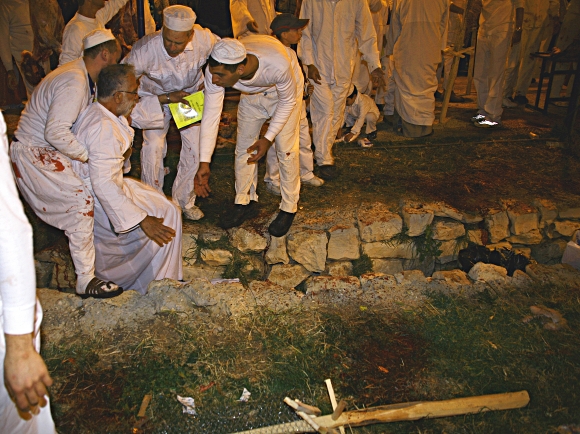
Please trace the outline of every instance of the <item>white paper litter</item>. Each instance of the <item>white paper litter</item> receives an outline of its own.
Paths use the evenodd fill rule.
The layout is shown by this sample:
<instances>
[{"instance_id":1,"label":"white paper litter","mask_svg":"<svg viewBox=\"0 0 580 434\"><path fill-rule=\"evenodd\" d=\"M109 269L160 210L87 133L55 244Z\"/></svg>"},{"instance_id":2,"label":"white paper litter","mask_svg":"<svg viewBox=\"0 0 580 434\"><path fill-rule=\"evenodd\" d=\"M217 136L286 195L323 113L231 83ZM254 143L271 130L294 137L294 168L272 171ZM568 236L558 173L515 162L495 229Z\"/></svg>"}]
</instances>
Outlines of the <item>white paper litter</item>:
<instances>
[{"instance_id":1,"label":"white paper litter","mask_svg":"<svg viewBox=\"0 0 580 434\"><path fill-rule=\"evenodd\" d=\"M243 402L248 402L251 395L251 391L250 393L246 388L244 388L241 396L238 401Z\"/></svg>"},{"instance_id":2,"label":"white paper litter","mask_svg":"<svg viewBox=\"0 0 580 434\"><path fill-rule=\"evenodd\" d=\"M211 279L210 282L214 285L220 283L238 283L240 282L239 278L225 279L215 278L217 279Z\"/></svg>"},{"instance_id":3,"label":"white paper litter","mask_svg":"<svg viewBox=\"0 0 580 434\"><path fill-rule=\"evenodd\" d=\"M197 414L195 408L195 403L194 398L188 397L182 397L178 395L177 394L177 399L183 406L183 413L184 413L196 416Z\"/></svg>"}]
</instances>

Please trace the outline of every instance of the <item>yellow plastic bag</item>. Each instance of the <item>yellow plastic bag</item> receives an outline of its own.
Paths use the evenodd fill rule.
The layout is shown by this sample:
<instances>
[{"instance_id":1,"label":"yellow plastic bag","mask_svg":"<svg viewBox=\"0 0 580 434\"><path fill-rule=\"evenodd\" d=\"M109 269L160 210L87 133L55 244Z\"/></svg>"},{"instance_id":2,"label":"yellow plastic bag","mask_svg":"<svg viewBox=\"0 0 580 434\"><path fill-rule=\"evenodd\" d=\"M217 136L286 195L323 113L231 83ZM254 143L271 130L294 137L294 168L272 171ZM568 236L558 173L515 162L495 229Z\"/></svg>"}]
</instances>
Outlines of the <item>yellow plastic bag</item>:
<instances>
[{"instance_id":1,"label":"yellow plastic bag","mask_svg":"<svg viewBox=\"0 0 580 434\"><path fill-rule=\"evenodd\" d=\"M202 91L198 91L183 98L189 103L189 106L182 103L170 103L169 107L178 129L185 127L201 120L202 118L204 102L204 95Z\"/></svg>"}]
</instances>

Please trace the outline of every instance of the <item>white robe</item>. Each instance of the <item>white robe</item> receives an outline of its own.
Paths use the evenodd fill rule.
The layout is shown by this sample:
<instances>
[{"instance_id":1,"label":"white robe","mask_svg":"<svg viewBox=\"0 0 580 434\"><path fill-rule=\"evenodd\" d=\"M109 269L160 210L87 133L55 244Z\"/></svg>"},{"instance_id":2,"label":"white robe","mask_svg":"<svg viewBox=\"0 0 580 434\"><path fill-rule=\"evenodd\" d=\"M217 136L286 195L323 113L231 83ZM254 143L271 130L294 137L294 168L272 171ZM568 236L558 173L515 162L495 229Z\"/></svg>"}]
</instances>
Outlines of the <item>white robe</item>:
<instances>
[{"instance_id":1,"label":"white robe","mask_svg":"<svg viewBox=\"0 0 580 434\"><path fill-rule=\"evenodd\" d=\"M346 106L345 113L345 122L348 127L352 127L350 132L356 135L359 135L365 122L367 123L366 134L376 131L376 122L378 119L380 114L378 108L374 102L368 95L358 93L352 106Z\"/></svg>"},{"instance_id":2,"label":"white robe","mask_svg":"<svg viewBox=\"0 0 580 434\"><path fill-rule=\"evenodd\" d=\"M276 15L274 0L230 0L230 9L233 33L235 38L252 35L253 33L248 30L247 25L249 22L256 21L258 29L258 34L271 35L270 24Z\"/></svg>"},{"instance_id":3,"label":"white robe","mask_svg":"<svg viewBox=\"0 0 580 434\"><path fill-rule=\"evenodd\" d=\"M180 209L164 196L153 189L133 179L123 178L124 153L131 147L134 132L124 117L117 117L96 101L82 113L73 129L89 152L88 163L74 162L75 169L95 198L95 229L96 273L98 277L115 282L123 288L136 290L142 294L146 293L148 284L153 280L168 278L178 280L182 279L181 236L182 227ZM163 223L175 230L176 236L171 242L161 247L147 237L138 225L147 215L165 219Z\"/></svg>"}]
</instances>

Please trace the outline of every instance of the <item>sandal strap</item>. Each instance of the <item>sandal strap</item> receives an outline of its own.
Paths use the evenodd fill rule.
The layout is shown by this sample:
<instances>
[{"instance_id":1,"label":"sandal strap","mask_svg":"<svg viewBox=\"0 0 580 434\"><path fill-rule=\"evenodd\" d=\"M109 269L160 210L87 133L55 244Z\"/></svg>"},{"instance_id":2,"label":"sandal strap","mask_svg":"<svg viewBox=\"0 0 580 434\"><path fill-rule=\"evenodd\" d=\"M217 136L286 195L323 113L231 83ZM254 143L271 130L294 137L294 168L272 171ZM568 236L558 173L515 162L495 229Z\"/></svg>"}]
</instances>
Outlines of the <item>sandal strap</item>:
<instances>
[{"instance_id":1,"label":"sandal strap","mask_svg":"<svg viewBox=\"0 0 580 434\"><path fill-rule=\"evenodd\" d=\"M106 294L119 289L119 286L113 282L109 282L96 278L91 280L85 291L85 294L90 295L101 295Z\"/></svg>"}]
</instances>

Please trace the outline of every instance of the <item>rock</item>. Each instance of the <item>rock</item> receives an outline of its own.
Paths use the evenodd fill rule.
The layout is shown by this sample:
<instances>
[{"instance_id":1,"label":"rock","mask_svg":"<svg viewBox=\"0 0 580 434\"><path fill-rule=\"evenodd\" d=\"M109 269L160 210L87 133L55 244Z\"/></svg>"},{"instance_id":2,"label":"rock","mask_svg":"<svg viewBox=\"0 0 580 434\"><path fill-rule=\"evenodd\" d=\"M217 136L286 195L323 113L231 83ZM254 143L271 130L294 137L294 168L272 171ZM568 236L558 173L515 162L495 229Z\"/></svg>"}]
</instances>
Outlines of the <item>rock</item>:
<instances>
[{"instance_id":1,"label":"rock","mask_svg":"<svg viewBox=\"0 0 580 434\"><path fill-rule=\"evenodd\" d=\"M310 276L310 272L306 268L298 264L290 265L286 265L273 265L267 280L280 286L285 289L290 289L294 288L300 284Z\"/></svg>"},{"instance_id":2,"label":"rock","mask_svg":"<svg viewBox=\"0 0 580 434\"><path fill-rule=\"evenodd\" d=\"M580 207L574 207L570 208L560 209L559 213L559 217L562 219L580 219Z\"/></svg>"},{"instance_id":3,"label":"rock","mask_svg":"<svg viewBox=\"0 0 580 434\"><path fill-rule=\"evenodd\" d=\"M352 275L353 264L349 261L340 261L336 262L331 262L327 264L327 274L331 276L338 277L346 277Z\"/></svg>"},{"instance_id":4,"label":"rock","mask_svg":"<svg viewBox=\"0 0 580 434\"><path fill-rule=\"evenodd\" d=\"M533 279L524 272L521 270L515 270L511 280L511 284L516 287L519 288L524 288L529 286L533 283Z\"/></svg>"},{"instance_id":5,"label":"rock","mask_svg":"<svg viewBox=\"0 0 580 434\"><path fill-rule=\"evenodd\" d=\"M76 276L74 266L72 261L66 261L64 265L58 263L54 263L54 269L52 273L52 276L49 287L57 289L76 288Z\"/></svg>"},{"instance_id":6,"label":"rock","mask_svg":"<svg viewBox=\"0 0 580 434\"><path fill-rule=\"evenodd\" d=\"M481 229L471 229L466 231L467 236L468 240L469 241L479 245L483 245L482 232L484 231Z\"/></svg>"},{"instance_id":7,"label":"rock","mask_svg":"<svg viewBox=\"0 0 580 434\"><path fill-rule=\"evenodd\" d=\"M186 293L182 291L182 285L177 281L177 285L167 286L149 286L148 288L147 297L150 299L154 306L156 313L167 311L184 312L188 312L193 309L193 305L191 299Z\"/></svg>"},{"instance_id":8,"label":"rock","mask_svg":"<svg viewBox=\"0 0 580 434\"><path fill-rule=\"evenodd\" d=\"M197 234L187 233L183 233L182 238L182 251L183 265L193 265L197 260Z\"/></svg>"},{"instance_id":9,"label":"rock","mask_svg":"<svg viewBox=\"0 0 580 434\"><path fill-rule=\"evenodd\" d=\"M252 281L249 285L255 297L255 303L257 308L266 308L273 312L282 312L299 306L304 296L304 294L298 291L292 290L286 290L279 286L269 281Z\"/></svg>"},{"instance_id":10,"label":"rock","mask_svg":"<svg viewBox=\"0 0 580 434\"><path fill-rule=\"evenodd\" d=\"M451 240L442 242L440 248L438 249L442 251L437 259L442 264L444 264L456 260L458 255L459 249L466 246L459 246L457 240L453 239Z\"/></svg>"},{"instance_id":11,"label":"rock","mask_svg":"<svg viewBox=\"0 0 580 434\"><path fill-rule=\"evenodd\" d=\"M408 270L398 273L394 276L398 284L405 285L421 285L426 283L427 281L422 271L418 270Z\"/></svg>"},{"instance_id":12,"label":"rock","mask_svg":"<svg viewBox=\"0 0 580 434\"><path fill-rule=\"evenodd\" d=\"M397 273L401 273L403 270L403 259L372 259L373 268L373 272L377 273L381 273L393 275Z\"/></svg>"},{"instance_id":13,"label":"rock","mask_svg":"<svg viewBox=\"0 0 580 434\"><path fill-rule=\"evenodd\" d=\"M401 217L397 214L390 211L387 206L381 203L376 203L369 206L362 206L357 213L358 225L360 233L360 237L362 241L367 242L385 241L400 233L402 229L403 222Z\"/></svg>"},{"instance_id":14,"label":"rock","mask_svg":"<svg viewBox=\"0 0 580 434\"><path fill-rule=\"evenodd\" d=\"M485 226L489 233L491 242L496 243L510 236L509 227L509 219L507 213L503 211L495 209L490 211L485 219Z\"/></svg>"},{"instance_id":15,"label":"rock","mask_svg":"<svg viewBox=\"0 0 580 434\"><path fill-rule=\"evenodd\" d=\"M202 264L195 264L191 266L183 266L183 279L186 281L194 279L204 279L209 280L214 279L221 278L225 270L224 266L217 267L213 267L208 265Z\"/></svg>"},{"instance_id":16,"label":"rock","mask_svg":"<svg viewBox=\"0 0 580 434\"><path fill-rule=\"evenodd\" d=\"M286 244L286 235L282 237L271 237L270 241L270 245L265 255L265 259L268 264L275 264L279 263L288 264L290 259L287 253Z\"/></svg>"},{"instance_id":17,"label":"rock","mask_svg":"<svg viewBox=\"0 0 580 434\"><path fill-rule=\"evenodd\" d=\"M494 243L492 244L488 244L486 247L490 250L498 250L503 249L512 250L512 245L510 242L504 241L502 242Z\"/></svg>"},{"instance_id":18,"label":"rock","mask_svg":"<svg viewBox=\"0 0 580 434\"><path fill-rule=\"evenodd\" d=\"M420 235L424 233L428 225L430 225L433 220L434 216L433 211L422 208L415 208L407 206L402 208L403 220L408 229L408 235L412 237Z\"/></svg>"},{"instance_id":19,"label":"rock","mask_svg":"<svg viewBox=\"0 0 580 434\"><path fill-rule=\"evenodd\" d=\"M540 214L540 220L539 227L542 228L546 226L551 224L558 216L558 210L555 204L551 201L544 199L538 199L533 202Z\"/></svg>"},{"instance_id":20,"label":"rock","mask_svg":"<svg viewBox=\"0 0 580 434\"><path fill-rule=\"evenodd\" d=\"M544 265L542 264L529 264L526 268L526 272L531 278L540 283L545 284L580 289L580 272L567 264Z\"/></svg>"},{"instance_id":21,"label":"rock","mask_svg":"<svg viewBox=\"0 0 580 434\"><path fill-rule=\"evenodd\" d=\"M327 237L325 232L318 230L308 230L289 234L287 240L287 246L289 255L297 262L301 264L308 270L312 272L322 272L325 268L326 257Z\"/></svg>"},{"instance_id":22,"label":"rock","mask_svg":"<svg viewBox=\"0 0 580 434\"><path fill-rule=\"evenodd\" d=\"M357 260L360 256L360 252L358 234L358 229L354 227L335 226L329 230L330 234L330 238L328 244L328 252L327 257L331 260Z\"/></svg>"},{"instance_id":23,"label":"rock","mask_svg":"<svg viewBox=\"0 0 580 434\"><path fill-rule=\"evenodd\" d=\"M229 264L232 261L233 257L232 253L230 251L221 249L202 249L200 255L202 260L208 265L212 267L224 266Z\"/></svg>"},{"instance_id":24,"label":"rock","mask_svg":"<svg viewBox=\"0 0 580 434\"><path fill-rule=\"evenodd\" d=\"M460 285L467 285L472 284L465 272L461 270L450 270L448 271L437 271L433 273L432 278L434 280L442 280L448 283Z\"/></svg>"},{"instance_id":25,"label":"rock","mask_svg":"<svg viewBox=\"0 0 580 434\"><path fill-rule=\"evenodd\" d=\"M199 234L198 239L206 243L210 243L219 241L223 238L227 237L227 232L220 228L214 227L209 228L204 228L204 232Z\"/></svg>"},{"instance_id":26,"label":"rock","mask_svg":"<svg viewBox=\"0 0 580 434\"><path fill-rule=\"evenodd\" d=\"M366 291L371 290L376 290L388 288L392 289L398 285L397 281L394 275L389 274L377 273L368 273L360 276L361 288Z\"/></svg>"},{"instance_id":27,"label":"rock","mask_svg":"<svg viewBox=\"0 0 580 434\"><path fill-rule=\"evenodd\" d=\"M510 223L510 229L512 234L517 236L518 235L528 234L530 232L538 230L538 225L539 217L537 209L518 202L510 205L507 208L507 213Z\"/></svg>"},{"instance_id":28,"label":"rock","mask_svg":"<svg viewBox=\"0 0 580 434\"><path fill-rule=\"evenodd\" d=\"M265 269L265 265L263 260L260 255L255 255L245 254L247 255L242 255L241 259L247 262L247 264L241 270L247 273L254 273L255 277L261 279L264 275Z\"/></svg>"},{"instance_id":29,"label":"rock","mask_svg":"<svg viewBox=\"0 0 580 434\"><path fill-rule=\"evenodd\" d=\"M465 235L465 230L464 225L460 223L455 221L443 220L436 220L432 226L433 230L433 239L443 241L453 240L462 236Z\"/></svg>"},{"instance_id":30,"label":"rock","mask_svg":"<svg viewBox=\"0 0 580 434\"><path fill-rule=\"evenodd\" d=\"M520 235L513 235L507 238L510 243L519 244L525 244L529 245L534 244L538 244L542 242L543 238L542 234L537 228L531 231Z\"/></svg>"},{"instance_id":31,"label":"rock","mask_svg":"<svg viewBox=\"0 0 580 434\"><path fill-rule=\"evenodd\" d=\"M514 245L512 250L515 254L519 254L524 256L529 259L531 256L532 252L532 248L527 246L515 245Z\"/></svg>"},{"instance_id":32,"label":"rock","mask_svg":"<svg viewBox=\"0 0 580 434\"><path fill-rule=\"evenodd\" d=\"M231 244L243 253L252 252L261 252L267 248L267 240L263 236L252 230L249 230L245 228L233 228L230 232L231 240Z\"/></svg>"},{"instance_id":33,"label":"rock","mask_svg":"<svg viewBox=\"0 0 580 434\"><path fill-rule=\"evenodd\" d=\"M434 215L438 217L447 217L460 222L467 224L477 223L483 220L483 217L476 214L470 213L466 213L459 211L455 208L442 202L432 202L424 205L423 208L429 210L433 211Z\"/></svg>"},{"instance_id":34,"label":"rock","mask_svg":"<svg viewBox=\"0 0 580 434\"><path fill-rule=\"evenodd\" d=\"M471 269L468 274L471 279L475 281L481 281L489 283L501 283L505 281L507 274L507 270L504 268L496 265L479 262L474 265Z\"/></svg>"},{"instance_id":35,"label":"rock","mask_svg":"<svg viewBox=\"0 0 580 434\"><path fill-rule=\"evenodd\" d=\"M580 221L571 221L567 220L565 221L554 221L553 225L555 231L563 236L569 237L573 235L576 230L580 229Z\"/></svg>"},{"instance_id":36,"label":"rock","mask_svg":"<svg viewBox=\"0 0 580 434\"><path fill-rule=\"evenodd\" d=\"M384 242L373 242L371 243L362 243L363 252L371 258L394 258L411 259L415 257L416 252L413 243L411 242L399 244L395 244Z\"/></svg>"},{"instance_id":37,"label":"rock","mask_svg":"<svg viewBox=\"0 0 580 434\"><path fill-rule=\"evenodd\" d=\"M307 280L306 285L306 295L316 295L326 291L339 293L343 294L356 293L361 287L359 279L353 276L345 277L321 276L314 276Z\"/></svg>"},{"instance_id":38,"label":"rock","mask_svg":"<svg viewBox=\"0 0 580 434\"><path fill-rule=\"evenodd\" d=\"M427 258L422 261L418 258L413 259L407 259L403 260L403 270L420 270L426 276L430 276L433 272L435 268L435 258Z\"/></svg>"},{"instance_id":39,"label":"rock","mask_svg":"<svg viewBox=\"0 0 580 434\"><path fill-rule=\"evenodd\" d=\"M567 244L565 240L561 239L557 239L553 241L548 241L532 247L532 258L541 264L545 264L558 263L561 259Z\"/></svg>"},{"instance_id":40,"label":"rock","mask_svg":"<svg viewBox=\"0 0 580 434\"><path fill-rule=\"evenodd\" d=\"M50 285L52 279L52 275L55 268L55 264L51 262L42 262L34 259L36 279L36 286L39 288L48 288Z\"/></svg>"}]
</instances>

